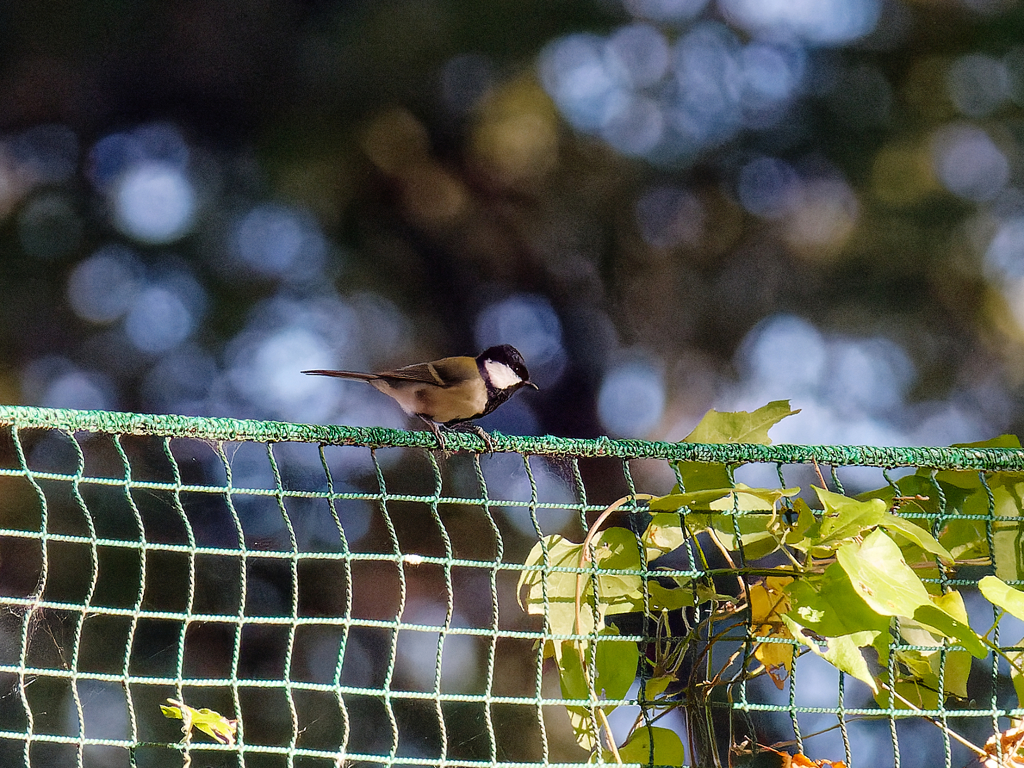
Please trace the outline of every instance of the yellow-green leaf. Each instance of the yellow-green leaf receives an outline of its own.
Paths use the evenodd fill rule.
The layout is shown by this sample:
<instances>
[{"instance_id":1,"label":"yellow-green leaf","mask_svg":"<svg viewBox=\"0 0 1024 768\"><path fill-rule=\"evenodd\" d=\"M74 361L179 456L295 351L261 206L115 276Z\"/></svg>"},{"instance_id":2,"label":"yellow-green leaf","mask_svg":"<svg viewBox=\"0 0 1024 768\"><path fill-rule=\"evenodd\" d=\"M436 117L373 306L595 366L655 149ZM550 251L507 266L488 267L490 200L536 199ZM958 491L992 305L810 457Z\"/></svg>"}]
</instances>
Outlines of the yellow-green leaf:
<instances>
[{"instance_id":1,"label":"yellow-green leaf","mask_svg":"<svg viewBox=\"0 0 1024 768\"><path fill-rule=\"evenodd\" d=\"M606 639L618 636L618 629L609 626L595 641L562 641L557 655L560 687L563 698L580 700L603 699L619 700L624 697L635 679L639 660L639 649L635 642ZM593 750L595 745L592 714L588 707L566 706L577 743L586 750ZM595 652L594 665L596 676L592 688L588 683L591 658ZM614 710L616 705L597 704L607 712Z\"/></svg>"},{"instance_id":2,"label":"yellow-green leaf","mask_svg":"<svg viewBox=\"0 0 1024 768\"><path fill-rule=\"evenodd\" d=\"M1011 679L1018 701L1018 707L1024 700L1024 674L1018 671L1024 668L1024 651L1018 651L1014 652L1007 652L1007 658L1011 665Z\"/></svg>"},{"instance_id":3,"label":"yellow-green leaf","mask_svg":"<svg viewBox=\"0 0 1024 768\"><path fill-rule=\"evenodd\" d=\"M535 568L522 571L518 585L518 596L521 607L530 614L547 616L551 634L573 634L577 633L576 592L578 582L581 589L578 633L585 634L603 630L606 615L642 611L640 556L636 536L625 528L613 527L600 532L594 539L594 558L596 562L598 598L595 605L593 579L589 570L592 566L591 562L582 563L583 546L556 535L546 537L532 549L525 564ZM547 548L549 565L553 568L572 570L551 570L537 567L544 565L543 547ZM602 573L601 570L621 570L633 573ZM555 656L560 657L560 646L555 646Z\"/></svg>"},{"instance_id":4,"label":"yellow-green leaf","mask_svg":"<svg viewBox=\"0 0 1024 768\"><path fill-rule=\"evenodd\" d=\"M196 709L176 700L168 698L167 702L170 706L159 705L165 717L172 719L182 719L186 739L190 738L192 727L208 735L216 741L222 744L233 745L237 729L237 721L226 717L215 711L206 708Z\"/></svg>"},{"instance_id":5,"label":"yellow-green leaf","mask_svg":"<svg viewBox=\"0 0 1024 768\"><path fill-rule=\"evenodd\" d=\"M652 515L650 522L642 535L641 540L645 547L647 560L651 561L674 550L683 544L685 540L685 536L681 523L680 514L671 512L660 512Z\"/></svg>"},{"instance_id":6,"label":"yellow-green leaf","mask_svg":"<svg viewBox=\"0 0 1024 768\"><path fill-rule=\"evenodd\" d=\"M881 615L910 617L957 641L977 658L985 658L987 650L973 630L934 602L916 573L905 562L898 546L883 530L876 529L859 544L855 542L844 545L836 551L837 561L847 573L855 590L870 607Z\"/></svg>"},{"instance_id":7,"label":"yellow-green leaf","mask_svg":"<svg viewBox=\"0 0 1024 768\"><path fill-rule=\"evenodd\" d=\"M838 563L832 563L821 575L801 577L785 587L792 600L788 614L796 622L823 637L834 637L867 631L878 633L887 631L890 623L889 617L878 613L863 601L854 589L849 576Z\"/></svg>"},{"instance_id":8,"label":"yellow-green leaf","mask_svg":"<svg viewBox=\"0 0 1024 768\"><path fill-rule=\"evenodd\" d=\"M746 443L769 444L768 430L783 418L798 412L791 409L788 401L774 401L752 412L725 412L709 411L684 441L694 443ZM681 461L676 464L685 490L694 491L727 487L732 485L728 467L721 463L712 463Z\"/></svg>"},{"instance_id":9,"label":"yellow-green leaf","mask_svg":"<svg viewBox=\"0 0 1024 768\"><path fill-rule=\"evenodd\" d=\"M1015 617L1024 620L1024 593L1011 587L995 576L986 576L979 581L979 588L985 598L998 607L1003 609Z\"/></svg>"},{"instance_id":10,"label":"yellow-green leaf","mask_svg":"<svg viewBox=\"0 0 1024 768\"><path fill-rule=\"evenodd\" d=\"M664 692L676 679L673 675L665 675L649 679L644 682L643 692L648 701L652 700Z\"/></svg>"},{"instance_id":11,"label":"yellow-green leaf","mask_svg":"<svg viewBox=\"0 0 1024 768\"><path fill-rule=\"evenodd\" d=\"M608 639L619 636L618 629L609 626L592 641L562 641L562 651L559 671L562 696L567 699L607 699L617 700L624 697L635 679L640 650L635 642ZM583 666L584 662L588 667L596 646L596 674L593 690L587 685L588 675Z\"/></svg>"},{"instance_id":12,"label":"yellow-green leaf","mask_svg":"<svg viewBox=\"0 0 1024 768\"><path fill-rule=\"evenodd\" d=\"M780 489L752 488L741 483L731 487L699 490L685 493L673 493L650 501L650 508L654 510L674 511L685 507L693 511L740 511L773 511L780 499L795 496L801 492L799 487Z\"/></svg>"},{"instance_id":13,"label":"yellow-green leaf","mask_svg":"<svg viewBox=\"0 0 1024 768\"><path fill-rule=\"evenodd\" d=\"M650 613L657 615L663 608L671 611L694 605L694 597L693 590L681 587L673 588L666 588L653 579L647 582L647 588L649 592L649 599Z\"/></svg>"},{"instance_id":14,"label":"yellow-green leaf","mask_svg":"<svg viewBox=\"0 0 1024 768\"><path fill-rule=\"evenodd\" d=\"M817 641L805 633L805 629L788 615L782 615L782 619L788 626L794 638L840 670L860 680L869 686L875 694L880 690L868 658L862 648L873 647L877 650L881 647L886 650L888 634L876 631L865 631L825 638L826 650L822 651Z\"/></svg>"},{"instance_id":15,"label":"yellow-green leaf","mask_svg":"<svg viewBox=\"0 0 1024 768\"><path fill-rule=\"evenodd\" d=\"M682 766L685 758L684 748L680 738L675 732L665 728L650 726L638 728L618 750L621 760L625 763L638 763L642 765L655 765ZM615 764L615 758L610 751L604 750L602 756L606 764Z\"/></svg>"},{"instance_id":16,"label":"yellow-green leaf","mask_svg":"<svg viewBox=\"0 0 1024 768\"><path fill-rule=\"evenodd\" d=\"M801 498L797 498L793 500L793 509L797 514L797 518L795 523L785 535L785 544L793 545L802 540L807 532L813 525L817 524L817 520L807 503Z\"/></svg>"},{"instance_id":17,"label":"yellow-green leaf","mask_svg":"<svg viewBox=\"0 0 1024 768\"><path fill-rule=\"evenodd\" d=\"M907 668L917 680L910 681L925 690L917 692L917 696L929 696L928 691L934 691L936 700L939 686L940 662L945 659L943 674L943 689L945 696L967 697L967 680L970 672L971 656L966 651L950 649L943 651L943 638L912 619L903 619L900 624L900 633L905 642L912 646L918 646L915 650L900 649L896 651L897 659L901 665ZM968 617L962 596L956 590L932 598L936 605L964 624L968 624ZM923 650L930 646L935 650Z\"/></svg>"},{"instance_id":18,"label":"yellow-green leaf","mask_svg":"<svg viewBox=\"0 0 1024 768\"><path fill-rule=\"evenodd\" d=\"M586 708L574 706L566 706L565 709L568 715L574 737L579 746L589 752L594 751L598 744L595 729L599 727L599 723L595 723L595 715Z\"/></svg>"},{"instance_id":19,"label":"yellow-green leaf","mask_svg":"<svg viewBox=\"0 0 1024 768\"><path fill-rule=\"evenodd\" d=\"M742 443L771 444L768 434L769 429L784 418L800 411L791 409L788 399L771 402L752 412L719 412L712 410L707 413L684 441L694 443Z\"/></svg>"},{"instance_id":20,"label":"yellow-green leaf","mask_svg":"<svg viewBox=\"0 0 1024 768\"><path fill-rule=\"evenodd\" d=\"M680 461L676 465L682 479L684 488L688 491L694 491L729 487L732 482L728 468L724 463L712 463ZM682 492L678 485L674 488L674 492Z\"/></svg>"}]
</instances>

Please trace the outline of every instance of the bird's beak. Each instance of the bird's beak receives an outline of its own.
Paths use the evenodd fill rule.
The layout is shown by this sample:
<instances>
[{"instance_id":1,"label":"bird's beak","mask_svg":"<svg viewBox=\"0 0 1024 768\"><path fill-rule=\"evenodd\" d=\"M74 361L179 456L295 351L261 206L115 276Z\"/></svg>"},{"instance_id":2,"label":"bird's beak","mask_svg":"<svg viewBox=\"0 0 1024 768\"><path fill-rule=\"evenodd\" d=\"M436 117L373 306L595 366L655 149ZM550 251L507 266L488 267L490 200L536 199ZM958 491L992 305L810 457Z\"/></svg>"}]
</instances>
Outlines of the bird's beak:
<instances>
[{"instance_id":1,"label":"bird's beak","mask_svg":"<svg viewBox=\"0 0 1024 768\"><path fill-rule=\"evenodd\" d=\"M530 381L526 381L523 385L529 386L538 391L539 391L539 388L534 382Z\"/></svg>"}]
</instances>

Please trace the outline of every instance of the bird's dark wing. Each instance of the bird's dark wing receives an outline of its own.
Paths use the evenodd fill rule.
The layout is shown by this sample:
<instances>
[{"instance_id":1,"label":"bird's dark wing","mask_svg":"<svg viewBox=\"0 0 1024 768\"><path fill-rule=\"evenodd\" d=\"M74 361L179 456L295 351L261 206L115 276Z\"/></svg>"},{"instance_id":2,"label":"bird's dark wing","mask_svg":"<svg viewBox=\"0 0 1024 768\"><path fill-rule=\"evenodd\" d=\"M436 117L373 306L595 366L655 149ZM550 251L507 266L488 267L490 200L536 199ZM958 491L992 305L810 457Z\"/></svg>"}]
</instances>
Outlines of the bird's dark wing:
<instances>
[{"instance_id":1,"label":"bird's dark wing","mask_svg":"<svg viewBox=\"0 0 1024 768\"><path fill-rule=\"evenodd\" d=\"M478 374L478 370L475 359L470 357L450 357L428 363L421 363L403 367L393 371L383 372L376 374L381 378L391 380L423 383L439 386L450 386L467 380Z\"/></svg>"},{"instance_id":2,"label":"bird's dark wing","mask_svg":"<svg viewBox=\"0 0 1024 768\"><path fill-rule=\"evenodd\" d=\"M408 366L392 371L379 372L375 377L391 381L429 384L436 386L443 386L445 382L437 373L431 363L422 363Z\"/></svg>"},{"instance_id":3,"label":"bird's dark wing","mask_svg":"<svg viewBox=\"0 0 1024 768\"><path fill-rule=\"evenodd\" d=\"M442 387L446 382L437 372L431 363L423 363L405 367L396 370L377 373L367 373L338 370L306 370L301 372L305 374L370 381L383 380L394 382L423 383Z\"/></svg>"}]
</instances>

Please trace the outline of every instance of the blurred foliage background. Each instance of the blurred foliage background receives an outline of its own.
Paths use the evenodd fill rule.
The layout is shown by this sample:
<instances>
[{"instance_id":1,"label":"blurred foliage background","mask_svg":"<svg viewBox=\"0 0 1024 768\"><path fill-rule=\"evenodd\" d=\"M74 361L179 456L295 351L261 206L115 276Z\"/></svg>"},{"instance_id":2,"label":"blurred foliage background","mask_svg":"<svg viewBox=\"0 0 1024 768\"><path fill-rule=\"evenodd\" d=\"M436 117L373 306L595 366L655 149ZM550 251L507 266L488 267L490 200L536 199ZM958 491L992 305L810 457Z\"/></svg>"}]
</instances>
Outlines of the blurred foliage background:
<instances>
[{"instance_id":1,"label":"blurred foliage background","mask_svg":"<svg viewBox=\"0 0 1024 768\"><path fill-rule=\"evenodd\" d=\"M1024 197L1021 192L1021 116L1024 103L1024 10L1011 0L828 0L792 3L751 0L488 0L167 2L114 0L57 5L27 0L0 9L0 400L15 403L360 424L406 424L398 409L369 388L300 376L305 367L377 369L508 342L521 348L542 391L513 401L484 423L507 432L679 439L707 408L748 408L785 396L805 411L779 439L802 442L947 443L1021 430L1024 328Z\"/></svg>"}]
</instances>

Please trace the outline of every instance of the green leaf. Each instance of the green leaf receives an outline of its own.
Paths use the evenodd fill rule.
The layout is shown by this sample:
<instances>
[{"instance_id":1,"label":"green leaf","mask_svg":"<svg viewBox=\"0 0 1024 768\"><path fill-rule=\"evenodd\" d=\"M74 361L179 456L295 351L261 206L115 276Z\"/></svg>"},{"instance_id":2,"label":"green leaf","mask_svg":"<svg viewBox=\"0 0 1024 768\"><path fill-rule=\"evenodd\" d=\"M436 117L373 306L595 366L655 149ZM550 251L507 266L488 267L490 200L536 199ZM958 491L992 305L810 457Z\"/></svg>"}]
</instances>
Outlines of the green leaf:
<instances>
[{"instance_id":1,"label":"green leaf","mask_svg":"<svg viewBox=\"0 0 1024 768\"><path fill-rule=\"evenodd\" d=\"M911 709L911 704L918 709L938 709L940 705L938 693L936 688L937 682L908 679L904 679L899 681L893 686L899 697L893 697L887 689L881 689L875 694L875 699L879 706L886 708L891 706L896 709ZM894 698L894 702L889 701Z\"/></svg>"},{"instance_id":2,"label":"green leaf","mask_svg":"<svg viewBox=\"0 0 1024 768\"><path fill-rule=\"evenodd\" d=\"M563 699L590 699L591 693L583 659L586 658L589 664L590 644L585 641L564 640L560 642L561 648L557 661L561 694Z\"/></svg>"},{"instance_id":3,"label":"green leaf","mask_svg":"<svg viewBox=\"0 0 1024 768\"><path fill-rule=\"evenodd\" d=\"M796 496L800 491L799 487L780 489L752 488L743 484L736 484L736 486L701 490L683 493L674 493L650 501L650 509L674 511L685 507L693 511L720 511L724 512L773 511L781 498Z\"/></svg>"},{"instance_id":4,"label":"green leaf","mask_svg":"<svg viewBox=\"0 0 1024 768\"><path fill-rule=\"evenodd\" d=\"M685 758L684 748L680 738L675 732L665 728L650 726L640 726L618 750L621 760L625 763L635 763L646 765L682 766ZM604 750L602 756L606 764L615 764L614 755L608 750Z\"/></svg>"},{"instance_id":5,"label":"green leaf","mask_svg":"<svg viewBox=\"0 0 1024 768\"><path fill-rule=\"evenodd\" d=\"M721 498L710 503L708 507L712 510L727 512L734 511L740 512L755 511L774 511L780 499L793 497L800 493L801 488L797 487L775 489L753 488L741 483L735 485L733 490Z\"/></svg>"},{"instance_id":6,"label":"green leaf","mask_svg":"<svg viewBox=\"0 0 1024 768\"><path fill-rule=\"evenodd\" d=\"M993 525L994 550L991 554L995 564L995 575L1004 580L1024 580L1024 547L1020 546L1024 538L1024 472L993 472L985 475L985 480L993 496L995 519ZM986 540L986 521L981 519L976 521L954 520L949 522L940 536L944 545L959 558L988 556ZM952 486L967 494L962 506L965 514L985 517L990 514L988 492L984 487L977 471L946 470L936 473L935 478L945 487ZM986 441L958 446L972 448L1020 448L1020 439L1012 435L1005 435Z\"/></svg>"},{"instance_id":7,"label":"green leaf","mask_svg":"<svg viewBox=\"0 0 1024 768\"><path fill-rule=\"evenodd\" d=\"M934 604L928 604L920 607L913 615L914 619L935 629L945 636L955 640L976 658L985 658L988 653L986 646L982 643L977 634L966 624L952 617L938 606Z\"/></svg>"},{"instance_id":8,"label":"green leaf","mask_svg":"<svg viewBox=\"0 0 1024 768\"><path fill-rule=\"evenodd\" d=\"M544 551L547 550L547 562L550 566L571 567L579 564L581 546L558 535L551 535L534 545L523 565L531 567L544 567L545 570L525 569L521 572L517 587L517 594L521 608L526 612L536 614L544 612L542 608L538 609L543 604L543 587L546 574L549 578L549 595L550 593L550 577L556 573L546 571Z\"/></svg>"},{"instance_id":9,"label":"green leaf","mask_svg":"<svg viewBox=\"0 0 1024 768\"><path fill-rule=\"evenodd\" d=\"M608 615L637 612L643 610L643 580L640 574L642 566L637 538L632 531L619 527L611 527L600 532L594 540L594 556L598 566L597 586L599 597L597 608L601 619ZM594 604L593 587L590 575L585 574L583 600L588 607ZM610 574L600 573L600 569L630 571L622 574ZM575 591L575 575L573 588Z\"/></svg>"},{"instance_id":10,"label":"green leaf","mask_svg":"<svg viewBox=\"0 0 1024 768\"><path fill-rule=\"evenodd\" d=\"M592 641L561 641L562 651L559 672L562 696L567 699L589 699L593 692L593 698L618 700L624 697L635 679L639 660L639 649L635 642L608 640L604 638L617 637L619 633L615 627L608 627ZM592 693L587 684L587 676L582 665L585 661L588 665L596 645L596 676Z\"/></svg>"},{"instance_id":11,"label":"green leaf","mask_svg":"<svg viewBox=\"0 0 1024 768\"><path fill-rule=\"evenodd\" d=\"M650 502L651 508L657 510L676 510L685 507L693 511L686 515L686 524L691 530L712 529L724 547L732 551L738 550L741 542L747 559L757 559L777 550L788 530L779 522L776 506L780 499L794 496L800 492L800 488L776 489L751 488L740 483L734 487L709 489L685 493L673 493ZM738 527L740 536L735 536ZM732 515L734 509L739 511Z\"/></svg>"},{"instance_id":12,"label":"green leaf","mask_svg":"<svg viewBox=\"0 0 1024 768\"><path fill-rule=\"evenodd\" d=\"M911 619L903 619L900 624L900 633L903 640L916 649L899 648L895 651L898 670L905 670L910 674L900 674L895 683L896 692L915 706L924 709L937 709L950 696L967 698L967 683L971 666L971 655L963 650L943 650L943 637L937 635L927 627ZM968 621L968 617L962 596L954 591L933 598L937 606L965 625ZM886 689L876 693L876 702L883 707L910 708L907 703L891 695ZM942 691L944 695L940 701L939 674L941 670L943 679ZM941 666L944 657L946 666Z\"/></svg>"},{"instance_id":13,"label":"green leaf","mask_svg":"<svg viewBox=\"0 0 1024 768\"><path fill-rule=\"evenodd\" d=\"M794 621L823 637L834 637L867 631L879 633L888 631L890 618L875 611L863 600L854 588L846 571L837 563L833 563L819 576L810 576L797 579L788 585L786 590L791 600L791 607L788 614Z\"/></svg>"},{"instance_id":14,"label":"green leaf","mask_svg":"<svg viewBox=\"0 0 1024 768\"><path fill-rule=\"evenodd\" d=\"M781 545L781 537L773 531L776 514L699 514L687 515L687 520L692 522L693 528L710 530L725 550L736 552L742 547L746 559L755 560L778 550ZM740 536L735 535L738 529Z\"/></svg>"},{"instance_id":15,"label":"green leaf","mask_svg":"<svg viewBox=\"0 0 1024 768\"><path fill-rule=\"evenodd\" d=\"M787 399L772 402L752 412L718 412L711 409L683 441L693 443L752 443L770 445L768 430L784 418L800 411L792 410Z\"/></svg>"},{"instance_id":16,"label":"green leaf","mask_svg":"<svg viewBox=\"0 0 1024 768\"><path fill-rule=\"evenodd\" d=\"M875 692L879 690L873 671L888 658L889 617L880 615L864 602L851 584L849 576L838 563L832 563L821 575L801 577L785 587L790 597L791 607L787 614L781 617L794 637L837 668L863 681ZM808 636L807 631L826 640L828 650L822 651L815 637ZM868 651L869 646L874 648L873 654Z\"/></svg>"},{"instance_id":17,"label":"green leaf","mask_svg":"<svg viewBox=\"0 0 1024 768\"><path fill-rule=\"evenodd\" d=\"M816 487L812 487L824 507L820 522L809 527L805 534L805 540L794 544L798 548L818 556L826 556L840 545L860 535L865 531L880 524L886 513L886 504L880 500L860 501Z\"/></svg>"},{"instance_id":18,"label":"green leaf","mask_svg":"<svg viewBox=\"0 0 1024 768\"><path fill-rule=\"evenodd\" d=\"M862 495L856 503L881 503L885 510L878 518L875 524L885 528L891 533L895 532L924 550L949 563L954 561L953 555L932 536L925 527L912 520L887 511L894 495L891 488L887 488L888 500L880 496L867 498ZM938 493L929 480L925 488L919 481L926 479L915 476L910 476L901 480L907 488L905 494L910 495L928 497L925 508L917 499L907 504L916 506L918 510L938 516L940 512L937 500ZM957 493L956 489L951 488L947 498L947 511L953 509L950 497L963 499L963 495Z\"/></svg>"},{"instance_id":19,"label":"green leaf","mask_svg":"<svg viewBox=\"0 0 1024 768\"><path fill-rule=\"evenodd\" d=\"M784 540L786 544L793 545L803 539L808 531L812 526L817 524L817 520L813 512L805 500L801 498L797 498L793 500L793 509L797 514L797 519L795 523L787 533Z\"/></svg>"},{"instance_id":20,"label":"green leaf","mask_svg":"<svg viewBox=\"0 0 1024 768\"><path fill-rule=\"evenodd\" d=\"M593 540L594 552L594 557L603 569L629 569L638 568L640 563L639 549L636 536L630 529L614 526L600 531Z\"/></svg>"},{"instance_id":21,"label":"green leaf","mask_svg":"<svg viewBox=\"0 0 1024 768\"><path fill-rule=\"evenodd\" d=\"M649 679L644 682L643 692L647 701L651 701L664 692L676 679L674 675L665 675Z\"/></svg>"},{"instance_id":22,"label":"green leaf","mask_svg":"<svg viewBox=\"0 0 1024 768\"><path fill-rule=\"evenodd\" d=\"M824 509L820 523L806 524L801 538L797 540L795 536L787 536L787 542L795 548L817 557L825 557L840 546L863 534L872 528L881 527L900 536L920 548L948 562L954 561L952 555L924 529L910 521L889 512L887 503L879 498L855 499L814 487Z\"/></svg>"},{"instance_id":23,"label":"green leaf","mask_svg":"<svg viewBox=\"0 0 1024 768\"><path fill-rule=\"evenodd\" d=\"M679 461L676 465L683 482L683 487L688 491L695 491L728 487L733 483L726 464L719 463L711 463ZM673 489L677 492L682 492L678 485Z\"/></svg>"},{"instance_id":24,"label":"green leaf","mask_svg":"<svg viewBox=\"0 0 1024 768\"><path fill-rule=\"evenodd\" d=\"M574 634L576 627L575 594L577 577L575 573L551 570L522 570L518 585L518 597L522 609L531 615L545 615L545 591L547 596L546 611L550 632L557 635ZM526 566L543 566L544 560L542 544L547 548L550 567L579 568L582 546L553 534L534 546L525 562ZM593 611L586 607L589 603L585 602L580 613L580 634L587 634L600 630L604 624L595 627ZM590 591L583 594L593 597L589 578L585 578L585 587ZM560 656L560 647L556 646L556 656Z\"/></svg>"},{"instance_id":25,"label":"green leaf","mask_svg":"<svg viewBox=\"0 0 1024 768\"><path fill-rule=\"evenodd\" d=\"M654 579L648 581L647 586L649 593L649 603L651 615L657 615L663 608L671 611L692 606L694 602L694 595L692 589L682 588L666 588Z\"/></svg>"},{"instance_id":26,"label":"green leaf","mask_svg":"<svg viewBox=\"0 0 1024 768\"><path fill-rule=\"evenodd\" d=\"M1024 675L1017 671L1024 668L1024 651L1017 651L1015 652L1007 652L1007 658L1011 666L1011 679L1018 701L1018 706L1021 706L1021 702L1024 702Z\"/></svg>"},{"instance_id":27,"label":"green leaf","mask_svg":"<svg viewBox=\"0 0 1024 768\"><path fill-rule=\"evenodd\" d=\"M920 647L914 650L901 649L896 652L898 661L918 679L910 682L919 683L924 690L917 695L926 697L932 695L937 699L939 684L940 663L942 659L943 638L912 619L903 619L900 625L901 636L908 644ZM967 680L970 672L971 654L961 650L946 650L945 655L945 667L943 671L943 688L945 695L967 698ZM952 591L932 598L937 606L963 624L968 624L968 617L962 596L958 592ZM934 650L924 650L919 648L931 646Z\"/></svg>"},{"instance_id":28,"label":"green leaf","mask_svg":"<svg viewBox=\"0 0 1024 768\"><path fill-rule=\"evenodd\" d=\"M595 729L599 724L595 724L594 715L586 708L574 706L565 706L569 718L574 737L581 748L592 753L598 745Z\"/></svg>"},{"instance_id":29,"label":"green leaf","mask_svg":"<svg viewBox=\"0 0 1024 768\"><path fill-rule=\"evenodd\" d=\"M923 470L917 474L906 476L897 481L895 490L890 486L857 497L861 499L880 498L890 506L896 503L895 495L903 497L899 504L901 514L913 513L926 516L911 518L898 516L905 527L900 530L913 540L916 533L910 526L928 532L935 521L941 517L964 512L964 502L968 497L981 491L977 473L973 473L974 488L964 488L932 477L930 471ZM953 560L977 557L983 557L988 555L984 520L954 518L946 521L939 533L939 542ZM922 546L923 542L918 542L919 546L946 560L945 555L930 546Z\"/></svg>"},{"instance_id":30,"label":"green leaf","mask_svg":"<svg viewBox=\"0 0 1024 768\"><path fill-rule=\"evenodd\" d=\"M1024 620L1024 593L1011 587L995 576L986 576L980 580L978 585L983 596L996 606L1001 608L1017 618Z\"/></svg>"},{"instance_id":31,"label":"green leaf","mask_svg":"<svg viewBox=\"0 0 1024 768\"><path fill-rule=\"evenodd\" d=\"M820 532L823 537L840 538L848 538L870 527L877 525L887 512L887 506L883 501L876 499L861 501L814 486L813 489L824 507L821 523Z\"/></svg>"},{"instance_id":32,"label":"green leaf","mask_svg":"<svg viewBox=\"0 0 1024 768\"><path fill-rule=\"evenodd\" d=\"M233 745L237 729L237 721L226 717L215 711L206 708L196 709L176 700L168 698L167 703L172 706L159 705L161 710L166 718L183 720L183 729L186 741L191 738L191 728L196 728L222 744Z\"/></svg>"},{"instance_id":33,"label":"green leaf","mask_svg":"<svg viewBox=\"0 0 1024 768\"><path fill-rule=\"evenodd\" d=\"M955 560L987 557L989 555L985 520L973 519L952 519L945 524L940 534L940 541L953 556Z\"/></svg>"},{"instance_id":34,"label":"green leaf","mask_svg":"<svg viewBox=\"0 0 1024 768\"><path fill-rule=\"evenodd\" d=\"M999 483L994 479L990 486L994 499L993 545L993 559L995 563L995 576L1007 581L1024 579L1024 492L1024 482L1007 482ZM988 515L988 496L981 491L965 503L965 511Z\"/></svg>"},{"instance_id":35,"label":"green leaf","mask_svg":"<svg viewBox=\"0 0 1024 768\"><path fill-rule=\"evenodd\" d=\"M736 598L730 595L719 593L716 588L712 579L702 580L696 583L696 603L701 604L708 602L729 603L736 603Z\"/></svg>"},{"instance_id":36,"label":"green leaf","mask_svg":"<svg viewBox=\"0 0 1024 768\"><path fill-rule=\"evenodd\" d=\"M781 617L789 628L794 638L840 670L860 680L869 686L876 695L880 689L876 680L872 667L879 669L879 663L871 663L864 649L872 646L877 650L880 646L887 649L888 632L866 631L825 638L827 650L822 651L817 641L805 633L804 629L787 614Z\"/></svg>"},{"instance_id":37,"label":"green leaf","mask_svg":"<svg viewBox=\"0 0 1024 768\"><path fill-rule=\"evenodd\" d=\"M1005 434L997 437L982 441L970 443L956 443L951 447L968 448L1010 448L1019 449L1022 447L1019 436L1011 434Z\"/></svg>"},{"instance_id":38,"label":"green leaf","mask_svg":"<svg viewBox=\"0 0 1024 768\"><path fill-rule=\"evenodd\" d=\"M785 417L799 412L791 409L788 400L772 402L752 412L725 412L709 411L684 441L694 443L746 443L769 444L768 430ZM723 463L678 462L676 466L682 479L682 487L691 492L702 490L728 487L732 485L728 468Z\"/></svg>"},{"instance_id":39,"label":"green leaf","mask_svg":"<svg viewBox=\"0 0 1024 768\"><path fill-rule=\"evenodd\" d=\"M900 510L925 515L919 525L927 530L931 528L931 523L944 514L959 511L965 498L972 492L933 477L931 470L920 470L917 474L909 475L897 480L894 489L890 484L877 490L861 494L856 497L861 500L876 498L883 500L891 508L897 504ZM896 495L901 497L897 503ZM977 475L973 473L976 480Z\"/></svg>"},{"instance_id":40,"label":"green leaf","mask_svg":"<svg viewBox=\"0 0 1024 768\"><path fill-rule=\"evenodd\" d=\"M976 658L984 658L988 651L971 628L934 603L917 574L905 562L898 546L883 530L875 530L859 544L855 542L844 545L836 551L837 561L850 577L851 583L862 599L877 613L887 616L899 616L911 618L958 642Z\"/></svg>"},{"instance_id":41,"label":"green leaf","mask_svg":"<svg viewBox=\"0 0 1024 768\"><path fill-rule=\"evenodd\" d=\"M911 521L887 512L880 525L891 533L895 533L911 542L925 551L936 556L945 562L951 564L955 561L953 555L925 530Z\"/></svg>"},{"instance_id":42,"label":"green leaf","mask_svg":"<svg viewBox=\"0 0 1024 768\"><path fill-rule=\"evenodd\" d=\"M593 580L590 573L584 571L581 581L581 607L579 619L579 634L587 634L603 630L606 615L640 611L643 605L640 555L635 534L623 528L613 527L600 532L594 539L594 557L598 568L597 583L599 597L595 605ZM547 615L551 634L576 634L576 594L578 573L558 570L523 570L519 579L518 595L521 608L533 615ZM548 549L548 561L553 568L580 569L584 546L554 535L545 538L542 543ZM526 559L526 566L541 566L544 562L542 544L537 543ZM601 573L601 569L633 571L635 573L617 574ZM556 658L560 656L560 646L555 647ZM583 569L590 568L590 563L584 563ZM545 611L545 592L547 599Z\"/></svg>"},{"instance_id":43,"label":"green leaf","mask_svg":"<svg viewBox=\"0 0 1024 768\"><path fill-rule=\"evenodd\" d=\"M650 521L641 538L649 562L676 549L685 542L685 534L682 528L680 514L671 512L660 512L652 515Z\"/></svg>"},{"instance_id":44,"label":"green leaf","mask_svg":"<svg viewBox=\"0 0 1024 768\"><path fill-rule=\"evenodd\" d=\"M915 573L907 566L898 547L886 533L876 529L864 539L863 543L849 543L839 548L836 553L838 563L849 576L854 589L871 608L881 615L910 617L922 606L931 603L926 589Z\"/></svg>"},{"instance_id":45,"label":"green leaf","mask_svg":"<svg viewBox=\"0 0 1024 768\"><path fill-rule=\"evenodd\" d=\"M640 650L635 642L600 639L618 636L618 629L609 626L595 641L562 641L557 656L561 692L564 699L622 699L628 692L636 676ZM596 746L593 729L592 715L587 707L566 706L577 743L586 750L593 750ZM593 692L588 684L588 677L583 665L589 666L596 646L596 675ZM608 712L616 709L614 705L599 705Z\"/></svg>"},{"instance_id":46,"label":"green leaf","mask_svg":"<svg viewBox=\"0 0 1024 768\"><path fill-rule=\"evenodd\" d=\"M597 678L595 687L597 695L602 698L616 700L626 696L637 675L637 670L640 657L637 643L632 641L611 641L600 639L612 635L618 636L618 630L609 626L596 642L596 662Z\"/></svg>"}]
</instances>

